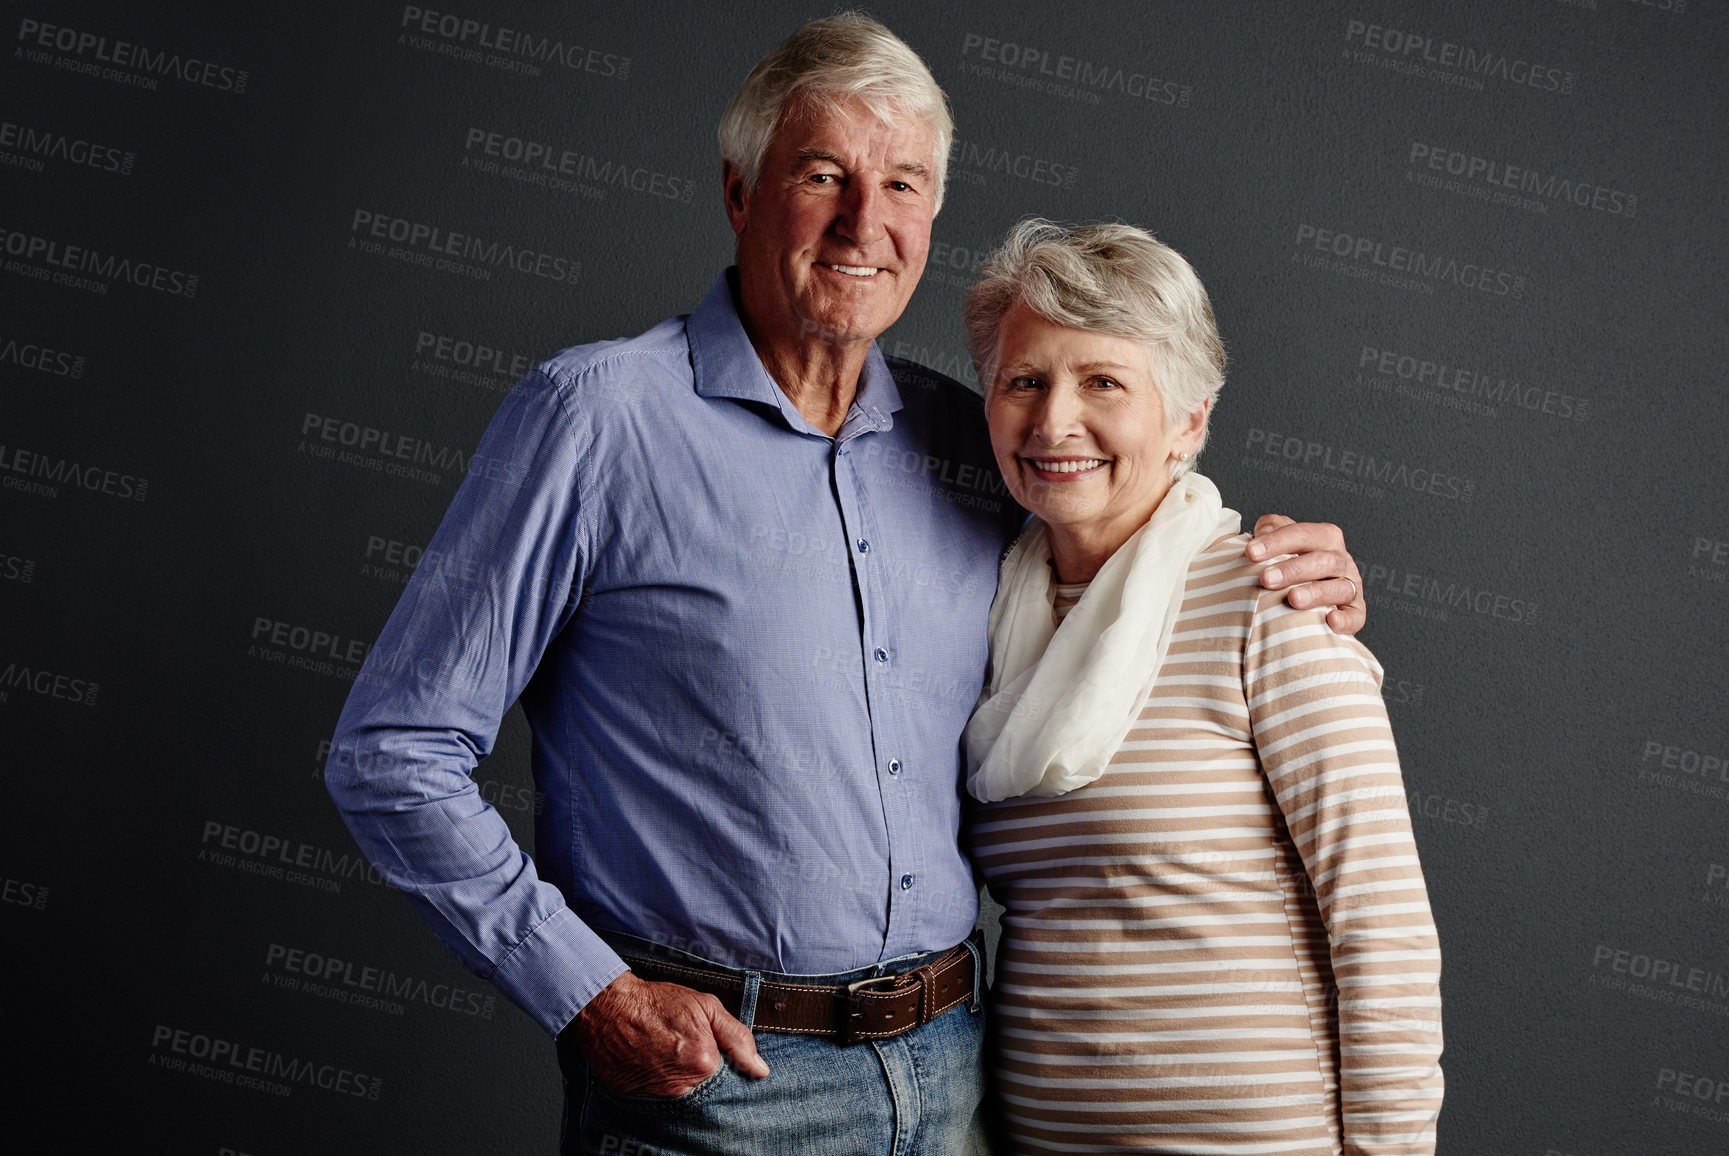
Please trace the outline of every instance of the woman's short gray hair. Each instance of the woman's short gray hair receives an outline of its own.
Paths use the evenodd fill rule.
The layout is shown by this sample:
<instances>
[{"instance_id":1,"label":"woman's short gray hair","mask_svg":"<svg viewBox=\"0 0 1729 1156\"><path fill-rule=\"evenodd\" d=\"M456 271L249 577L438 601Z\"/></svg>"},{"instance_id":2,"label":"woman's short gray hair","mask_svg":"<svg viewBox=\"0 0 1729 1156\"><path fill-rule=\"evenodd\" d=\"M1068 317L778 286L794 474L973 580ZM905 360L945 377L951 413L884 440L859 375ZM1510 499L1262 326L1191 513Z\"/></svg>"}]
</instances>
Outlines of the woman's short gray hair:
<instances>
[{"instance_id":1,"label":"woman's short gray hair","mask_svg":"<svg viewBox=\"0 0 1729 1156\"><path fill-rule=\"evenodd\" d=\"M732 97L719 122L718 135L722 156L739 170L748 189L754 192L775 131L790 107L832 109L855 97L883 122L896 125L909 117L929 126L934 138L933 175L935 210L941 210L953 125L946 97L917 53L886 27L862 13L850 11L805 23L758 62Z\"/></svg>"},{"instance_id":2,"label":"woman's short gray hair","mask_svg":"<svg viewBox=\"0 0 1729 1156\"><path fill-rule=\"evenodd\" d=\"M1146 346L1151 373L1163 397L1167 424L1181 421L1218 395L1224 381L1227 359L1207 294L1196 272L1180 254L1140 228L1120 223L1100 223L1069 228L1039 217L1017 223L990 257L966 295L964 318L970 350L987 391L995 374L995 359L1003 318L1018 301L1053 324L1141 341ZM1191 463L1173 463L1173 478L1187 471Z\"/></svg>"}]
</instances>

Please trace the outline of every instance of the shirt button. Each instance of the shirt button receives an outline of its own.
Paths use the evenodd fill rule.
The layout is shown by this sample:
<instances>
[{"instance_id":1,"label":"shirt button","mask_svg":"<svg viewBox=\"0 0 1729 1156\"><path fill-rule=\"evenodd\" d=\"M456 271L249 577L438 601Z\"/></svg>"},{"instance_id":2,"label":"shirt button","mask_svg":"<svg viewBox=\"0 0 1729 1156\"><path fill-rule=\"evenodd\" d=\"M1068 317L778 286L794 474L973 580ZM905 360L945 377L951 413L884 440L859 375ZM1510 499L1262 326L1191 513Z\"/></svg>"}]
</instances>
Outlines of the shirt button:
<instances>
[{"instance_id":1,"label":"shirt button","mask_svg":"<svg viewBox=\"0 0 1729 1156\"><path fill-rule=\"evenodd\" d=\"M915 877L911 874L906 874L901 877L900 884L902 890L909 890L913 885Z\"/></svg>"},{"instance_id":2,"label":"shirt button","mask_svg":"<svg viewBox=\"0 0 1729 1156\"><path fill-rule=\"evenodd\" d=\"M877 662L882 663L887 663L889 656L885 648L877 647L874 652L874 656Z\"/></svg>"},{"instance_id":3,"label":"shirt button","mask_svg":"<svg viewBox=\"0 0 1729 1156\"><path fill-rule=\"evenodd\" d=\"M870 545L867 539L859 538L856 543L859 553L869 553Z\"/></svg>"},{"instance_id":4,"label":"shirt button","mask_svg":"<svg viewBox=\"0 0 1729 1156\"><path fill-rule=\"evenodd\" d=\"M901 762L897 759L891 759L886 767L891 775L896 775L900 774L902 767Z\"/></svg>"}]
</instances>

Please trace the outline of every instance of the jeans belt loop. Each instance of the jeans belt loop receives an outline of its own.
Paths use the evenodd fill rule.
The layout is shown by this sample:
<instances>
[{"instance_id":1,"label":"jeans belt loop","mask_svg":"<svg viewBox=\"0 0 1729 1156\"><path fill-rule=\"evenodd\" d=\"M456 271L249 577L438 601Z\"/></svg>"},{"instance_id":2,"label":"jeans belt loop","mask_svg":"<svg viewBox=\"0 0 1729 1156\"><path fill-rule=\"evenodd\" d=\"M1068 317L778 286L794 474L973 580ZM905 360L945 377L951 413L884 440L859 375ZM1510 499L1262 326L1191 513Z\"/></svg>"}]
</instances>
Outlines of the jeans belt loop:
<instances>
[{"instance_id":1,"label":"jeans belt loop","mask_svg":"<svg viewBox=\"0 0 1729 1156\"><path fill-rule=\"evenodd\" d=\"M754 1028L754 1021L761 982L761 973L749 970L743 977L743 990L738 1018L746 1029Z\"/></svg>"},{"instance_id":2,"label":"jeans belt loop","mask_svg":"<svg viewBox=\"0 0 1729 1156\"><path fill-rule=\"evenodd\" d=\"M973 989L968 1009L970 1014L976 1014L981 1006L981 989L984 981L985 965L982 945L976 942L974 937L970 936L963 942L973 958Z\"/></svg>"}]
</instances>

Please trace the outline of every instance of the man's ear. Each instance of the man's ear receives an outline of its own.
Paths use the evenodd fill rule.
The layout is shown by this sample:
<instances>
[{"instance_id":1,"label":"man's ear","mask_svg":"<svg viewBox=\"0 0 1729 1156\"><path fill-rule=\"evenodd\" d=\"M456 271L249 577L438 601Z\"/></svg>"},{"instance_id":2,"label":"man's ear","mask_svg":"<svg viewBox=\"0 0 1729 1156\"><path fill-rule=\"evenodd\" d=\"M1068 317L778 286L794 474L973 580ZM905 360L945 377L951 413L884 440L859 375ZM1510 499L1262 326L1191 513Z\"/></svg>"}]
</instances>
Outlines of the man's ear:
<instances>
[{"instance_id":1,"label":"man's ear","mask_svg":"<svg viewBox=\"0 0 1729 1156\"><path fill-rule=\"evenodd\" d=\"M748 224L750 193L739 169L730 161L723 160L722 173L724 207L735 235L742 235Z\"/></svg>"}]
</instances>

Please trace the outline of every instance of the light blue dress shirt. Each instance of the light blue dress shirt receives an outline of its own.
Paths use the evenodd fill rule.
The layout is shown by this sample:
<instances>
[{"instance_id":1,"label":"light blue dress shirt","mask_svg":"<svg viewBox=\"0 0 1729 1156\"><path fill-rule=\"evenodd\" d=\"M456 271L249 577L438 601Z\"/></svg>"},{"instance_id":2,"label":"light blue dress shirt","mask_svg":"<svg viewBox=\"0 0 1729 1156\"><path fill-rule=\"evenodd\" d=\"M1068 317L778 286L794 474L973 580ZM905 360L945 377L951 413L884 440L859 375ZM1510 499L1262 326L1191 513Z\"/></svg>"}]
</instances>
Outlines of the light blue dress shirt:
<instances>
[{"instance_id":1,"label":"light blue dress shirt","mask_svg":"<svg viewBox=\"0 0 1729 1156\"><path fill-rule=\"evenodd\" d=\"M625 967L594 929L625 931L741 968L823 974L956 944L976 919L974 876L959 846L961 736L987 664L986 622L1001 554L1024 520L994 467L980 400L962 385L871 349L852 409L834 438L809 425L764 370L738 318L730 269L695 311L629 339L566 349L521 379L493 418L454 501L353 687L339 723L325 777L354 837L460 958L554 1034ZM470 778L519 696L532 731L534 776L547 801L535 822L536 858L526 856Z\"/></svg>"}]
</instances>

